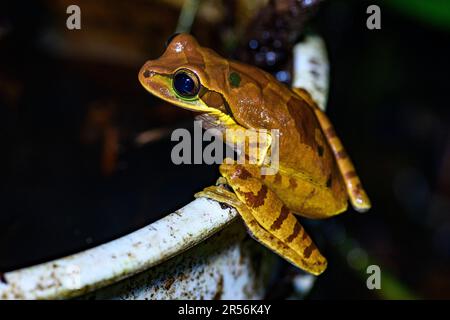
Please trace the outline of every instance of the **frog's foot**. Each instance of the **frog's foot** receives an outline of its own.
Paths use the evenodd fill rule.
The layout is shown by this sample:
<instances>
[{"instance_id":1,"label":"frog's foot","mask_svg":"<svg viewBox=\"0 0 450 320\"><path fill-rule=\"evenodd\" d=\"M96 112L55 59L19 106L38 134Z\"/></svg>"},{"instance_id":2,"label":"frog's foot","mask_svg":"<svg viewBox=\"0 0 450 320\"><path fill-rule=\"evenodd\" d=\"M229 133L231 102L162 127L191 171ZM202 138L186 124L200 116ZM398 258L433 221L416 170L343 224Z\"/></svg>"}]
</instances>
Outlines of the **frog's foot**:
<instances>
[{"instance_id":1,"label":"frog's foot","mask_svg":"<svg viewBox=\"0 0 450 320\"><path fill-rule=\"evenodd\" d=\"M244 203L240 201L234 193L219 186L210 186L194 195L196 198L200 197L204 197L215 200L221 203L224 203L235 208L239 213L243 220L251 236L256 240L268 248L287 260L291 263L297 266L305 265L304 258L282 241L263 228L258 222L252 214L252 212Z\"/></svg>"},{"instance_id":2,"label":"frog's foot","mask_svg":"<svg viewBox=\"0 0 450 320\"><path fill-rule=\"evenodd\" d=\"M221 177L218 178L215 185L217 186L226 185L227 185L227 182L225 178L221 176Z\"/></svg>"},{"instance_id":3,"label":"frog's foot","mask_svg":"<svg viewBox=\"0 0 450 320\"><path fill-rule=\"evenodd\" d=\"M215 200L221 203L224 203L237 209L243 205L238 199L236 195L231 191L227 190L224 186L210 186L195 194L194 197L198 198L203 197Z\"/></svg>"},{"instance_id":4,"label":"frog's foot","mask_svg":"<svg viewBox=\"0 0 450 320\"><path fill-rule=\"evenodd\" d=\"M227 179L228 183L233 189L237 198L243 203L238 210L252 234L262 243L291 262L298 267L315 275L321 274L326 269L327 263L326 259L323 257L306 231L297 220L294 215L274 192L265 185L257 176L257 172L254 167L237 164L231 165L227 165L221 164L220 169L223 176Z\"/></svg>"}]
</instances>

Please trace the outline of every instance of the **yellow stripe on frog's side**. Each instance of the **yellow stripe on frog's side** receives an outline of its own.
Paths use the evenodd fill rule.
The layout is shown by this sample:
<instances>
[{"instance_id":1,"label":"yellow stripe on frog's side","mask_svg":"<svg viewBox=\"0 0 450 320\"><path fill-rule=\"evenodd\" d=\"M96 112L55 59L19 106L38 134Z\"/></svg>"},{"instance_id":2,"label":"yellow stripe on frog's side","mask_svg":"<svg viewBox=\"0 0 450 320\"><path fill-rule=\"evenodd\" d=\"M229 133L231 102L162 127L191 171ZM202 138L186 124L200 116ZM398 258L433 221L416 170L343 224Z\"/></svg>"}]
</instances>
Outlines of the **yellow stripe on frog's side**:
<instances>
[{"instance_id":1,"label":"yellow stripe on frog's side","mask_svg":"<svg viewBox=\"0 0 450 320\"><path fill-rule=\"evenodd\" d=\"M296 88L294 91L307 101L315 113L324 134L334 155L340 171L345 183L350 200L354 209L360 212L364 212L370 209L371 205L370 201L363 187L352 162L345 150L339 137L337 136L333 126L325 113L320 110L312 100L308 93L301 89Z\"/></svg>"},{"instance_id":2,"label":"yellow stripe on frog's side","mask_svg":"<svg viewBox=\"0 0 450 320\"><path fill-rule=\"evenodd\" d=\"M326 268L327 263L325 258L321 254L312 240L293 214L277 195L258 179L256 179L258 167L254 166L246 166L234 164L228 165L223 163L220 167L221 174L226 178L228 183L233 189L240 201L246 204L256 221L267 231L297 253L301 258L300 267L307 271L317 275L323 272Z\"/></svg>"}]
</instances>

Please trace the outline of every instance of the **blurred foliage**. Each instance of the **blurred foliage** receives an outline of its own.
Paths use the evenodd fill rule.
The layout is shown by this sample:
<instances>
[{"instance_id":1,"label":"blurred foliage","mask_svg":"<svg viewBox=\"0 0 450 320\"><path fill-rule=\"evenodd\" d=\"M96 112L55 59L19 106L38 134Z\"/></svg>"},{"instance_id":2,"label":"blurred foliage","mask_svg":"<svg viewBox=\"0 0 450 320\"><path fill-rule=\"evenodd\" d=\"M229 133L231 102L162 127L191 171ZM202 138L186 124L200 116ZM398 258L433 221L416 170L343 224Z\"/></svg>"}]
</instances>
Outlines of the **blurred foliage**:
<instances>
[{"instance_id":1,"label":"blurred foliage","mask_svg":"<svg viewBox=\"0 0 450 320\"><path fill-rule=\"evenodd\" d=\"M384 0L385 3L408 15L418 18L427 23L450 31L450 1L446 0L390 0L388 1Z\"/></svg>"}]
</instances>

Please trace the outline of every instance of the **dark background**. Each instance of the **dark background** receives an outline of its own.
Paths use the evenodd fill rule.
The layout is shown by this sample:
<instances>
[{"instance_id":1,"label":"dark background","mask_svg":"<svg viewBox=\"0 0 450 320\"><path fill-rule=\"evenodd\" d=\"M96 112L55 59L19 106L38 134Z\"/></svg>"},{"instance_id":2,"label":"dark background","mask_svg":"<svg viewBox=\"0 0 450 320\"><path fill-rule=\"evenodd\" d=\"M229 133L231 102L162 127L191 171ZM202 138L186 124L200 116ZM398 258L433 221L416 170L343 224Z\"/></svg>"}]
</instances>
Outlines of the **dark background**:
<instances>
[{"instance_id":1,"label":"dark background","mask_svg":"<svg viewBox=\"0 0 450 320\"><path fill-rule=\"evenodd\" d=\"M0 271L4 272L66 255L109 241L144 226L191 201L194 193L216 180L218 168L204 165L174 166L169 159L173 144L167 135L156 141L140 144L135 141L144 131L192 125L192 114L169 106L147 94L137 81L137 72L145 60L155 58L162 53L165 40L175 29L180 9L160 1L84 1L12 1L1 4L0 18ZM325 1L309 25L324 37L330 52L331 78L328 114L352 158L374 206L368 213L360 214L350 209L347 213L326 221L303 221L314 235L330 262L327 272L319 277L308 297L313 299L334 298L450 298L450 176L449 93L450 21L441 18L450 8L441 1L438 18L425 10L413 11L414 1L402 8L403 2ZM215 20L203 14L197 16L192 31L202 44L213 47L223 54L233 55L226 40L227 25L241 20L228 18L234 9L224 6L225 18ZM70 31L65 28L65 8L73 2L82 8L82 30ZM369 264L378 264L383 272L382 291L367 291L365 267ZM382 30L366 29L366 7L374 2L381 6ZM288 283L296 270L280 261L282 266L281 283ZM290 293L274 288L272 298L284 298Z\"/></svg>"}]
</instances>

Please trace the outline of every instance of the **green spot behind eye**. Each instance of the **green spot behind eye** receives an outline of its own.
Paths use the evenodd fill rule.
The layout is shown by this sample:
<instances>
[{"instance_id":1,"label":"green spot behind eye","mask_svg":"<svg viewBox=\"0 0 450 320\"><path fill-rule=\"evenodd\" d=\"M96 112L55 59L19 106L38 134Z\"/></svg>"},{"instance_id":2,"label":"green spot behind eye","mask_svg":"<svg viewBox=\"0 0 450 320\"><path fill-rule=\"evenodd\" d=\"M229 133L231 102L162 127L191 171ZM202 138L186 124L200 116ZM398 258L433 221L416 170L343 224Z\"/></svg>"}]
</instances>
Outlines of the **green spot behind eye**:
<instances>
[{"instance_id":1,"label":"green spot behind eye","mask_svg":"<svg viewBox=\"0 0 450 320\"><path fill-rule=\"evenodd\" d=\"M234 72L232 72L231 74L230 72L229 79L230 85L235 88L239 87L241 79L240 75L238 73Z\"/></svg>"}]
</instances>

